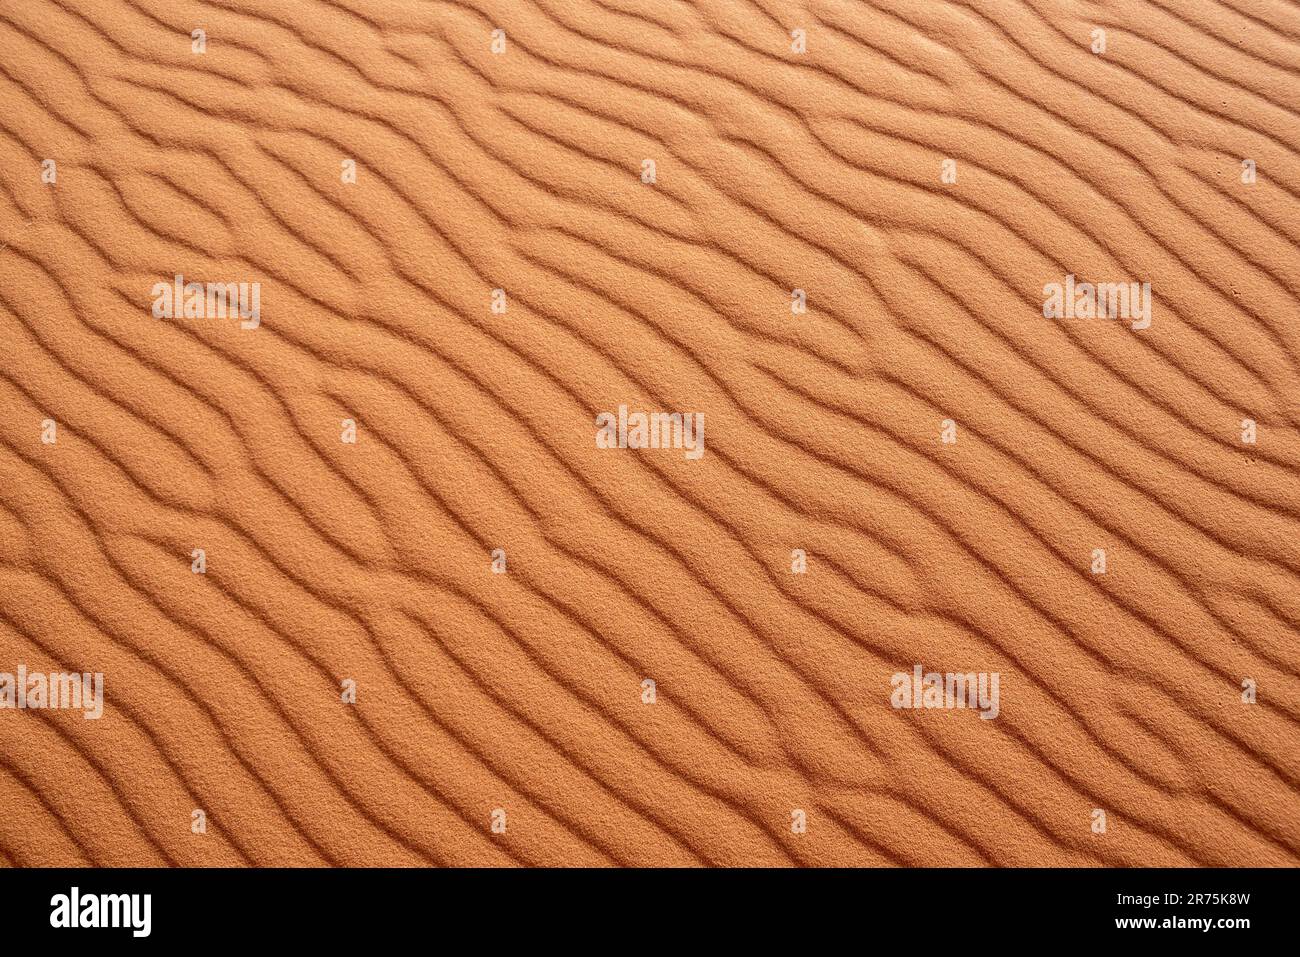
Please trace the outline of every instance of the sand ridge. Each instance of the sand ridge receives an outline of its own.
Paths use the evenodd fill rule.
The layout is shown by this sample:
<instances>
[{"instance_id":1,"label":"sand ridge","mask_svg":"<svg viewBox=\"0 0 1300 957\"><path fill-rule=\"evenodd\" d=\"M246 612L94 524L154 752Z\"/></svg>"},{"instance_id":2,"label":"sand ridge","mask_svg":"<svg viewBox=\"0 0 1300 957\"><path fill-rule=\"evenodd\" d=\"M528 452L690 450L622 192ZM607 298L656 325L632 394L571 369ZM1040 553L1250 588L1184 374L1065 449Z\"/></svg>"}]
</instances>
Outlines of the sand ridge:
<instances>
[{"instance_id":1,"label":"sand ridge","mask_svg":"<svg viewBox=\"0 0 1300 957\"><path fill-rule=\"evenodd\" d=\"M0 708L0 863L8 865L1280 865L1300 863L1300 325L1297 321L1300 12L1284 1L843 0L527 0L29 0L0 10L0 671L103 673L104 717L87 721L73 708ZM1044 316L1045 287L1149 283L1150 319ZM600 413L700 415L703 453L598 440ZM999 690L997 708L895 705L891 677L920 670ZM257 323L207 291L186 310L185 283L258 285Z\"/></svg>"}]
</instances>

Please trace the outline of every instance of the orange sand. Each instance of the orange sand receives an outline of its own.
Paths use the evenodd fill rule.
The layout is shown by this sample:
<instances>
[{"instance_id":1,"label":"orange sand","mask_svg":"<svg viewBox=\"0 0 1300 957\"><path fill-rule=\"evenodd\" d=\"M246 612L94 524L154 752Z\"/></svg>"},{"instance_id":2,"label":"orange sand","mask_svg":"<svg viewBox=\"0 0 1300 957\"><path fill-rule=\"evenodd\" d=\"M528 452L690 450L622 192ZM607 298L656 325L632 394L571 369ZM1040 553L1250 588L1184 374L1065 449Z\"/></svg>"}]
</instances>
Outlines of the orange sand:
<instances>
[{"instance_id":1,"label":"orange sand","mask_svg":"<svg viewBox=\"0 0 1300 957\"><path fill-rule=\"evenodd\" d=\"M0 864L146 865L1294 865L1300 862L1300 122L1300 8L1283 0L871 0L383 0L23 0L0 9L0 668L104 673L104 718L64 710L0 709ZM706 454L595 447L594 416L618 408L705 413ZM1152 284L1153 324L1043 317L1043 287L1066 276ZM260 327L214 318L154 318L151 289L179 274L199 282L260 282ZM892 673L998 672L1001 713L891 708Z\"/></svg>"}]
</instances>

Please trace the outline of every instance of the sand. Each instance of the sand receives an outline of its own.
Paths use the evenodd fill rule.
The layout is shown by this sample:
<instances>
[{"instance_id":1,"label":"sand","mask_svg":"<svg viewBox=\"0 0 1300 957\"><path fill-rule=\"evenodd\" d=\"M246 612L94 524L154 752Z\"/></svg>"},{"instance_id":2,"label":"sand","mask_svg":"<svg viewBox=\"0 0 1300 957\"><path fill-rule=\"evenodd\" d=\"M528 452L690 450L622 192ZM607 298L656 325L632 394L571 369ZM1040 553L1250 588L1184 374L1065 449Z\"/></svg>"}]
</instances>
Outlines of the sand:
<instances>
[{"instance_id":1,"label":"sand","mask_svg":"<svg viewBox=\"0 0 1300 957\"><path fill-rule=\"evenodd\" d=\"M0 707L0 865L1284 865L1300 864L1300 166L1300 9L1281 0L943 0L659 0L25 0L0 6L0 670L103 675L103 717L69 706ZM1088 316L1096 283L1112 284L1116 317ZM184 283L245 284L242 315L234 291L187 295ZM1044 316L1044 301L1070 282L1070 316ZM680 429L703 421L697 457Z\"/></svg>"}]
</instances>

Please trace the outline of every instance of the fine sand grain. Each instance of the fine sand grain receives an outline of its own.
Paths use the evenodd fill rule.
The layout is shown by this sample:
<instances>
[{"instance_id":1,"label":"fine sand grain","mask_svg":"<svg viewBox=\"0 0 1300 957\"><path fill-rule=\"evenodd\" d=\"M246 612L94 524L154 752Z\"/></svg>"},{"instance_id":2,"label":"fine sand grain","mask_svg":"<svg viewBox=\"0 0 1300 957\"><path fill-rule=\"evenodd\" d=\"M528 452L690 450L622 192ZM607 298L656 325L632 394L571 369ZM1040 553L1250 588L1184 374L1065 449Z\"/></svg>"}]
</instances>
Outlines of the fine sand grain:
<instances>
[{"instance_id":1,"label":"fine sand grain","mask_svg":"<svg viewBox=\"0 0 1300 957\"><path fill-rule=\"evenodd\" d=\"M1300 7L1286 0L212 0L9 0L0 14L0 671L103 673L104 715L29 706L0 708L0 865L1297 865L1300 844ZM702 448L600 448L596 417L619 411L703 414ZM999 678L995 708L899 708L895 686L916 670ZM258 284L256 315L154 314L178 274L193 282ZM1081 283L1126 283L1117 319L1079 316ZM1052 285L1070 282L1070 318L1043 315Z\"/></svg>"}]
</instances>

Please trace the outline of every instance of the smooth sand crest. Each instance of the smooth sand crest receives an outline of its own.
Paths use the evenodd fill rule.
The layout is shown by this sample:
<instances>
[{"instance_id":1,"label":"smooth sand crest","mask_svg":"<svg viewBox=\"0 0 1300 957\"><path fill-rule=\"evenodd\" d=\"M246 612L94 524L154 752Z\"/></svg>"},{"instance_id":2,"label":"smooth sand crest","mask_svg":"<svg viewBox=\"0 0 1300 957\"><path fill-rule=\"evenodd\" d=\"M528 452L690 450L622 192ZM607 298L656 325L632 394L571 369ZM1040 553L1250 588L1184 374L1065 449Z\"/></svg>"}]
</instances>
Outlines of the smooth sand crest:
<instances>
[{"instance_id":1,"label":"smooth sand crest","mask_svg":"<svg viewBox=\"0 0 1300 957\"><path fill-rule=\"evenodd\" d=\"M1295 865L1300 862L1300 230L1300 18L1287 3L1009 0L445 2L334 0L32 0L0 10L0 706L10 673L103 673L104 716L90 721L73 707L0 707L0 865ZM1137 291L1114 319L1078 314L1075 283L1150 285L1149 326ZM1044 316L1048 287L1069 282L1070 319ZM947 695L922 696L929 672L948 677ZM612 448L596 440L601 412L615 423ZM629 442L641 412L655 441Z\"/></svg>"}]
</instances>

